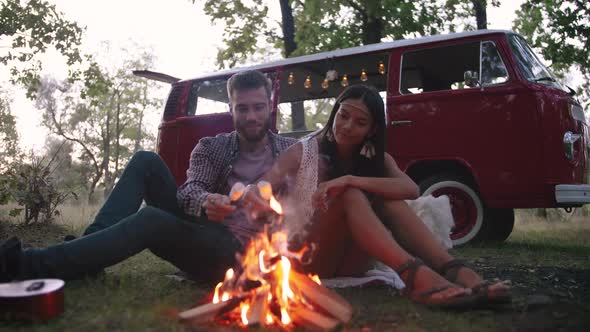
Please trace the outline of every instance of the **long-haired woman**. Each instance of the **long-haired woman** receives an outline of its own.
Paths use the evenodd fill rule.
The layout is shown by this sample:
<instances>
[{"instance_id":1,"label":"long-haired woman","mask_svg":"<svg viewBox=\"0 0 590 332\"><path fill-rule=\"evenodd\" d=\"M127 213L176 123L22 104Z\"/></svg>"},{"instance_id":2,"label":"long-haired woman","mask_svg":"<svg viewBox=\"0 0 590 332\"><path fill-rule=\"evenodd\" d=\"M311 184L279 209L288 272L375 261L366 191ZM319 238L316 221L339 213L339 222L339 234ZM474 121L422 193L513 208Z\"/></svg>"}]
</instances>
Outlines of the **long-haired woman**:
<instances>
[{"instance_id":1,"label":"long-haired woman","mask_svg":"<svg viewBox=\"0 0 590 332\"><path fill-rule=\"evenodd\" d=\"M385 150L385 112L382 98L376 90L366 86L359 85L347 87L336 100L328 121L323 129L303 139L283 153L267 177L275 189L288 189L288 208L295 210L296 220L311 220L304 240L317 244L310 264L302 267L310 272L318 273L321 277L356 276L366 271L374 258L395 269L406 285L403 293L415 302L436 306L451 307L469 305L483 301L487 302L506 301L510 299L510 286L506 281L490 285L461 261L453 258L405 202L419 197L419 187L397 166L395 161Z\"/></svg>"}]
</instances>

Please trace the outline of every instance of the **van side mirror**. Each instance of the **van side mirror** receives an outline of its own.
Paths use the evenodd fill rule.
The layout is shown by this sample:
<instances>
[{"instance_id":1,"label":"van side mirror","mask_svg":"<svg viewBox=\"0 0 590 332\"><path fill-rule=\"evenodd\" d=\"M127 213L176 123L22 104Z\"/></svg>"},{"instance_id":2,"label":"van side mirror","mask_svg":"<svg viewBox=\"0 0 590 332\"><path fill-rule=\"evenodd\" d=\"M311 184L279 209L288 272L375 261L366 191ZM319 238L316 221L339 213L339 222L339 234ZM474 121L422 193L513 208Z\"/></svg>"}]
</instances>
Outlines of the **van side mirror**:
<instances>
[{"instance_id":1,"label":"van side mirror","mask_svg":"<svg viewBox=\"0 0 590 332\"><path fill-rule=\"evenodd\" d=\"M464 79L465 85L471 87L475 87L480 86L479 77L478 73L475 71L469 71L469 70L464 72Z\"/></svg>"}]
</instances>

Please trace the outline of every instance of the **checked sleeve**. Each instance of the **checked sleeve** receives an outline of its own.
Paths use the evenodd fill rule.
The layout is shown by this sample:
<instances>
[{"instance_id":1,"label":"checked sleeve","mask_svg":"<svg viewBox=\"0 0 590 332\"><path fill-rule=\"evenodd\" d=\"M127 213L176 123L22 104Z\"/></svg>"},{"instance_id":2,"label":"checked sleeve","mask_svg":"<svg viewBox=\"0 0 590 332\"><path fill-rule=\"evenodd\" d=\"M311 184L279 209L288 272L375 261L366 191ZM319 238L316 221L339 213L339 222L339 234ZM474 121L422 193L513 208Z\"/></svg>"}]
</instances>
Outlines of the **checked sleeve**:
<instances>
[{"instance_id":1,"label":"checked sleeve","mask_svg":"<svg viewBox=\"0 0 590 332\"><path fill-rule=\"evenodd\" d=\"M221 169L216 161L217 153L214 153L211 140L207 138L200 140L191 153L190 162L187 172L187 181L179 187L177 193L177 200L179 205L187 215L199 217L201 214L201 208L208 194L214 190L215 184Z\"/></svg>"}]
</instances>

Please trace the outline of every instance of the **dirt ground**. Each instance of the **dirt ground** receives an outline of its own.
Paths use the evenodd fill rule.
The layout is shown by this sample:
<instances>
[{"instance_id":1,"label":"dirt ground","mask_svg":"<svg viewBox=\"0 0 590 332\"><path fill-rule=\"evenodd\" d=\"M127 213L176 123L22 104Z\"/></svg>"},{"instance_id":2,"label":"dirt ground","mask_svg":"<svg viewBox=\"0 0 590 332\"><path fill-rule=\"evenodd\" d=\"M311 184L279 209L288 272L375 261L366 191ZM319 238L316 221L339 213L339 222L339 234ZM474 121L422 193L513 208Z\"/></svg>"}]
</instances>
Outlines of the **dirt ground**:
<instances>
[{"instance_id":1,"label":"dirt ground","mask_svg":"<svg viewBox=\"0 0 590 332\"><path fill-rule=\"evenodd\" d=\"M514 301L511 306L498 309L495 313L495 317L500 320L505 320L505 326L512 326L515 331L590 331L590 270L558 267L536 266L517 264L501 264L497 258L492 261L479 258L474 265L485 275L494 275L503 280L513 280Z\"/></svg>"}]
</instances>

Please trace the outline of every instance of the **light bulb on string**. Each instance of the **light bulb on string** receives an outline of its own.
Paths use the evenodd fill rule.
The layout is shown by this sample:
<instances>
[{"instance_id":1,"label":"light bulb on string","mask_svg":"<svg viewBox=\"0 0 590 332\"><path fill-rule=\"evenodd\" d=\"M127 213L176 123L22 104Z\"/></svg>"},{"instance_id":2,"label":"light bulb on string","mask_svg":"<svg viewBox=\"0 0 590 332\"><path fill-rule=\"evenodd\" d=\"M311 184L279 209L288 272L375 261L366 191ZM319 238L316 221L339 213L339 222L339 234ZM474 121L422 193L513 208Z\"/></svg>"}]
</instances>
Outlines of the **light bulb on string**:
<instances>
[{"instance_id":1,"label":"light bulb on string","mask_svg":"<svg viewBox=\"0 0 590 332\"><path fill-rule=\"evenodd\" d=\"M328 89L329 87L329 83L328 79L324 79L321 85L323 89Z\"/></svg>"},{"instance_id":2,"label":"light bulb on string","mask_svg":"<svg viewBox=\"0 0 590 332\"><path fill-rule=\"evenodd\" d=\"M291 72L288 77L288 80L287 81L289 85L292 85L293 84L295 79L294 80L294 76L293 72Z\"/></svg>"},{"instance_id":3,"label":"light bulb on string","mask_svg":"<svg viewBox=\"0 0 590 332\"><path fill-rule=\"evenodd\" d=\"M366 72L364 68L363 68L361 72L360 79L361 81L366 82L368 79L367 73Z\"/></svg>"},{"instance_id":4,"label":"light bulb on string","mask_svg":"<svg viewBox=\"0 0 590 332\"><path fill-rule=\"evenodd\" d=\"M304 82L304 86L307 90L308 89L311 87L311 80L309 75L308 75L305 80Z\"/></svg>"},{"instance_id":5,"label":"light bulb on string","mask_svg":"<svg viewBox=\"0 0 590 332\"><path fill-rule=\"evenodd\" d=\"M379 63L378 70L379 74L384 75L385 73L385 67L383 62L381 60Z\"/></svg>"},{"instance_id":6,"label":"light bulb on string","mask_svg":"<svg viewBox=\"0 0 590 332\"><path fill-rule=\"evenodd\" d=\"M341 86L343 87L347 87L349 84L347 76L347 74L344 74L341 81Z\"/></svg>"}]
</instances>

